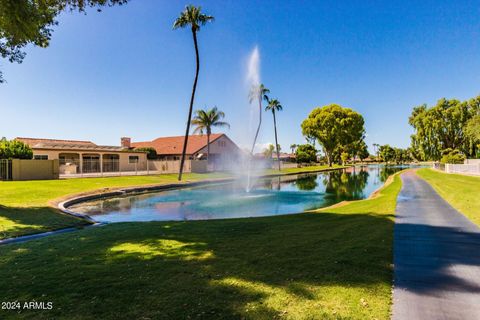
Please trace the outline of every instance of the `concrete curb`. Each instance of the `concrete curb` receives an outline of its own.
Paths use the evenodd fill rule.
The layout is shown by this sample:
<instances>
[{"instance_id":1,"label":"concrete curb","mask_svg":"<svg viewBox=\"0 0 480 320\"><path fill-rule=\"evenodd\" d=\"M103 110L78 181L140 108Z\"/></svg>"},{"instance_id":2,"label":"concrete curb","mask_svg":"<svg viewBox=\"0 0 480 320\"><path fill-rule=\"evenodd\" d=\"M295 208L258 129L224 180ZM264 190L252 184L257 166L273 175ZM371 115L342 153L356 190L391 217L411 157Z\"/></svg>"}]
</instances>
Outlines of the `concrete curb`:
<instances>
[{"instance_id":1,"label":"concrete curb","mask_svg":"<svg viewBox=\"0 0 480 320\"><path fill-rule=\"evenodd\" d=\"M45 237L53 235L67 233L77 231L84 228L91 227L97 227L107 225L104 223L97 223L93 224L81 227L72 227L55 230L51 231L28 235L11 238L0 240L0 246L3 245L19 243L25 242L31 240L39 239Z\"/></svg>"}]
</instances>

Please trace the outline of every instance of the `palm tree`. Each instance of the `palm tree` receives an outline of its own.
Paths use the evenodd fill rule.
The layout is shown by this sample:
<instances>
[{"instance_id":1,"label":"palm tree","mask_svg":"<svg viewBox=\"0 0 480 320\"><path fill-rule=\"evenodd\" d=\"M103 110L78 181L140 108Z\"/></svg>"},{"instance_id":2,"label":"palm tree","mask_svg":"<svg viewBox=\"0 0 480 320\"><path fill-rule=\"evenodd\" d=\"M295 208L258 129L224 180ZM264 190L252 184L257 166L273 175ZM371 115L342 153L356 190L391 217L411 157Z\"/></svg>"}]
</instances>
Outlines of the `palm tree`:
<instances>
[{"instance_id":1,"label":"palm tree","mask_svg":"<svg viewBox=\"0 0 480 320\"><path fill-rule=\"evenodd\" d=\"M376 155L376 160L378 163L379 159L378 149L380 145L376 143L373 143L374 151L374 152Z\"/></svg>"},{"instance_id":2,"label":"palm tree","mask_svg":"<svg viewBox=\"0 0 480 320\"><path fill-rule=\"evenodd\" d=\"M262 121L262 101L264 100L268 102L270 98L266 95L271 91L262 84L261 84L257 86L256 85L252 86L252 87L249 94L249 102L251 103L255 100L257 99L259 104L259 121L255 136L251 150L251 154L253 155L254 150L258 136Z\"/></svg>"},{"instance_id":3,"label":"palm tree","mask_svg":"<svg viewBox=\"0 0 480 320\"><path fill-rule=\"evenodd\" d=\"M230 128L230 124L226 122L220 120L225 117L224 112L220 111L215 107L209 110L196 110L194 118L191 123L195 127L194 133L207 134L207 161L211 160L210 159L210 138L212 127L226 127Z\"/></svg>"},{"instance_id":4,"label":"palm tree","mask_svg":"<svg viewBox=\"0 0 480 320\"><path fill-rule=\"evenodd\" d=\"M180 167L178 179L180 181L182 178L183 169L185 160L186 150L188 142L189 131L191 120L193 108L195 93L197 84L200 65L198 48L197 39L197 33L200 29L200 26L202 26L209 22L214 20L214 17L201 13L201 7L196 7L192 5L187 5L185 9L175 21L173 27L174 30L180 28L190 27L192 32L195 50L196 58L196 71L192 91L190 102L189 111L183 147Z\"/></svg>"},{"instance_id":5,"label":"palm tree","mask_svg":"<svg viewBox=\"0 0 480 320\"><path fill-rule=\"evenodd\" d=\"M292 155L295 151L297 147L297 144L291 144L290 147Z\"/></svg>"},{"instance_id":6,"label":"palm tree","mask_svg":"<svg viewBox=\"0 0 480 320\"><path fill-rule=\"evenodd\" d=\"M276 112L280 112L283 108L279 101L277 99L273 99L268 101L268 105L265 107L265 111L272 111L274 123L275 141L277 157L279 172L281 169L280 163L280 159L279 155L280 153L277 136L276 115Z\"/></svg>"}]
</instances>

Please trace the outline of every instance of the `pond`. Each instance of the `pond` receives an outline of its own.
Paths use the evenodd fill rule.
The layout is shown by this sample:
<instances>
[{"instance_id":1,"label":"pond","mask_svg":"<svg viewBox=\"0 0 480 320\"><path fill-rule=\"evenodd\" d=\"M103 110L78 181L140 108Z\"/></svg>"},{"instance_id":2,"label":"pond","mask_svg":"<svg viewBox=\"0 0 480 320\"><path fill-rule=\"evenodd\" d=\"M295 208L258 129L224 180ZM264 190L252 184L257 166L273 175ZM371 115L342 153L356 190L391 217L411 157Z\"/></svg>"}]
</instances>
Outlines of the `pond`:
<instances>
[{"instance_id":1,"label":"pond","mask_svg":"<svg viewBox=\"0 0 480 320\"><path fill-rule=\"evenodd\" d=\"M366 198L383 184L390 175L405 168L407 166L380 166L365 166L325 172L294 175L258 179L250 192L246 192L243 184L238 182L220 183L187 188L96 200L81 203L68 207L72 211L89 215L98 222L154 221L181 220L199 220L266 216L296 213L328 206L346 200L356 200Z\"/></svg>"}]
</instances>

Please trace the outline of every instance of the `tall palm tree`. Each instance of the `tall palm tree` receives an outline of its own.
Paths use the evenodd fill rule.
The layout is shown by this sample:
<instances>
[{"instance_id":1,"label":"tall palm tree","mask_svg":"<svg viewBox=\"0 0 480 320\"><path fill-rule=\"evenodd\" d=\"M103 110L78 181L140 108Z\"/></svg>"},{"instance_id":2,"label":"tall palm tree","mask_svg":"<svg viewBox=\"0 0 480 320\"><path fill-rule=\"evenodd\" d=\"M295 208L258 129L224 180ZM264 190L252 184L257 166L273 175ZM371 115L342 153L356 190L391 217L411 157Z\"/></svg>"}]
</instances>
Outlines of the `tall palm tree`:
<instances>
[{"instance_id":1,"label":"tall palm tree","mask_svg":"<svg viewBox=\"0 0 480 320\"><path fill-rule=\"evenodd\" d=\"M292 155L295 151L297 147L297 144L291 144L290 147Z\"/></svg>"},{"instance_id":2,"label":"tall palm tree","mask_svg":"<svg viewBox=\"0 0 480 320\"><path fill-rule=\"evenodd\" d=\"M254 151L254 150L258 136L262 121L262 101L264 100L268 102L270 98L266 95L271 91L262 84L261 84L257 86L256 85L251 88L249 95L249 102L251 103L256 100L258 101L259 107L259 121L254 140L252 146L251 151L252 156Z\"/></svg>"},{"instance_id":3,"label":"tall palm tree","mask_svg":"<svg viewBox=\"0 0 480 320\"><path fill-rule=\"evenodd\" d=\"M220 111L215 107L209 110L196 110L194 118L191 123L195 127L194 133L207 134L207 161L211 160L210 159L210 136L212 131L212 127L226 127L230 128L230 124L224 121L221 121L225 116L224 112Z\"/></svg>"},{"instance_id":4,"label":"tall palm tree","mask_svg":"<svg viewBox=\"0 0 480 320\"><path fill-rule=\"evenodd\" d=\"M279 153L280 154L279 146L277 136L276 116L276 112L280 112L283 108L279 101L276 99L272 99L268 101L268 105L265 107L265 111L272 111L274 123L275 141L277 157L278 167L279 171L281 170Z\"/></svg>"},{"instance_id":5,"label":"tall palm tree","mask_svg":"<svg viewBox=\"0 0 480 320\"><path fill-rule=\"evenodd\" d=\"M196 71L191 96L187 124L183 147L180 168L178 178L179 182L182 178L184 164L191 120L196 89L198 78L200 64L197 40L197 33L200 29L200 26L204 25L208 22L213 21L214 17L201 13L201 7L196 7L192 5L187 5L185 9L175 21L173 27L174 30L180 28L190 27L192 32L196 57Z\"/></svg>"},{"instance_id":6,"label":"tall palm tree","mask_svg":"<svg viewBox=\"0 0 480 320\"><path fill-rule=\"evenodd\" d=\"M380 145L376 143L373 143L374 151L374 152L376 155L376 160L378 163L379 159L378 149Z\"/></svg>"}]
</instances>

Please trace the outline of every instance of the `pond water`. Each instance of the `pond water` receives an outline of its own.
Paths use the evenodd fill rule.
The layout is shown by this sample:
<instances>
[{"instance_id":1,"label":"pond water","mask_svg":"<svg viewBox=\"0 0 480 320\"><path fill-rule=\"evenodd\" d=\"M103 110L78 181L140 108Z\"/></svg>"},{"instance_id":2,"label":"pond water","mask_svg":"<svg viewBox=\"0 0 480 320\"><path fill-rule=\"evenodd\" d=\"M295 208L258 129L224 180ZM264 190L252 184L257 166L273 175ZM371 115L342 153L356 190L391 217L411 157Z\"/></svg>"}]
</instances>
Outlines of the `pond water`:
<instances>
[{"instance_id":1,"label":"pond water","mask_svg":"<svg viewBox=\"0 0 480 320\"><path fill-rule=\"evenodd\" d=\"M182 220L198 220L266 216L296 213L328 206L346 200L355 200L367 198L370 194L381 186L391 174L405 168L405 166L364 166L327 172L284 176L271 178L259 179L251 191L247 193L243 184L233 182L200 186L173 190L111 198L85 202L69 207L72 211L89 215L98 222L151 221Z\"/></svg>"}]
</instances>

